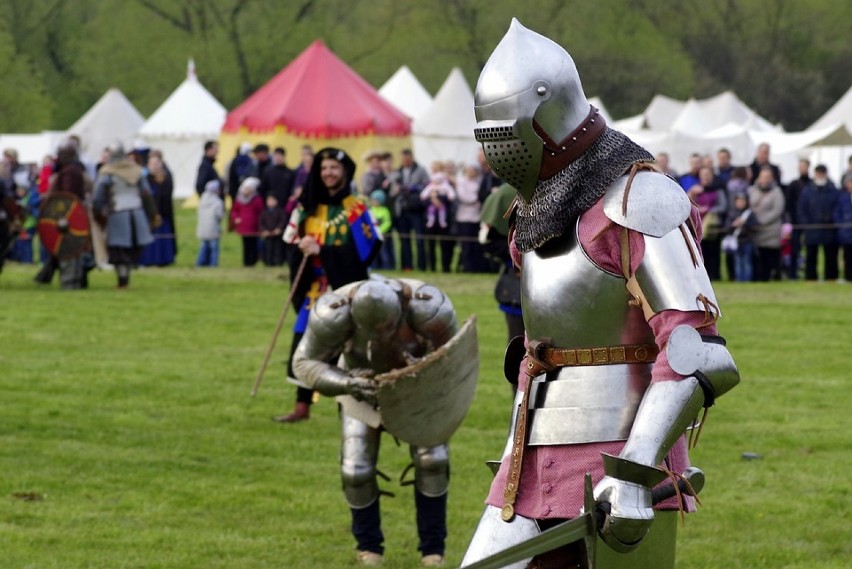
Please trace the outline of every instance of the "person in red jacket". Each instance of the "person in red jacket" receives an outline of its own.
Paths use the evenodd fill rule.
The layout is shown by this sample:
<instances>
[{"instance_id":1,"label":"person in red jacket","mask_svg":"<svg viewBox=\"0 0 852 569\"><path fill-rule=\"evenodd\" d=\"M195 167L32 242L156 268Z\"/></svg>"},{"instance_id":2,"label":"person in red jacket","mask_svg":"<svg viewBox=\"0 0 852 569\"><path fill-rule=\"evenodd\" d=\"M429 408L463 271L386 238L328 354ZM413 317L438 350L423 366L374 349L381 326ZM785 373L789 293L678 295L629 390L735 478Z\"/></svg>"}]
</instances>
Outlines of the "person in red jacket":
<instances>
[{"instance_id":1,"label":"person in red jacket","mask_svg":"<svg viewBox=\"0 0 852 569\"><path fill-rule=\"evenodd\" d=\"M263 201L257 191L261 181L255 177L249 177L244 180L240 186L232 207L230 217L230 228L235 231L242 237L243 247L243 266L254 266L258 260L258 248L259 220L264 207Z\"/></svg>"}]
</instances>

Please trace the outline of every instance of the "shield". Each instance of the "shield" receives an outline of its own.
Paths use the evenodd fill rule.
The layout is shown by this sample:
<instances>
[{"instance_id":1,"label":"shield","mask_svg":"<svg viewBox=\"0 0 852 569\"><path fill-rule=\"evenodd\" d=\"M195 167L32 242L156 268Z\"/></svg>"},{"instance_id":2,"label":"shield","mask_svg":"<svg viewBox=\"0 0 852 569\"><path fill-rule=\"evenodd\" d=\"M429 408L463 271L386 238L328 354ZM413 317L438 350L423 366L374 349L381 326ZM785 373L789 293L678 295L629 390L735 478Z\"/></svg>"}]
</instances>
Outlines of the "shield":
<instances>
[{"instance_id":1,"label":"shield","mask_svg":"<svg viewBox=\"0 0 852 569\"><path fill-rule=\"evenodd\" d=\"M446 344L409 366L380 375L375 378L378 383L377 398L384 428L397 438L415 446L430 447L446 443L461 423L474 397L479 365L475 315L471 316Z\"/></svg>"},{"instance_id":2,"label":"shield","mask_svg":"<svg viewBox=\"0 0 852 569\"><path fill-rule=\"evenodd\" d=\"M73 194L66 192L51 192L40 207L40 213L37 228L41 242L50 253L61 260L72 259L89 250L90 244L90 229L88 213L83 203Z\"/></svg>"}]
</instances>

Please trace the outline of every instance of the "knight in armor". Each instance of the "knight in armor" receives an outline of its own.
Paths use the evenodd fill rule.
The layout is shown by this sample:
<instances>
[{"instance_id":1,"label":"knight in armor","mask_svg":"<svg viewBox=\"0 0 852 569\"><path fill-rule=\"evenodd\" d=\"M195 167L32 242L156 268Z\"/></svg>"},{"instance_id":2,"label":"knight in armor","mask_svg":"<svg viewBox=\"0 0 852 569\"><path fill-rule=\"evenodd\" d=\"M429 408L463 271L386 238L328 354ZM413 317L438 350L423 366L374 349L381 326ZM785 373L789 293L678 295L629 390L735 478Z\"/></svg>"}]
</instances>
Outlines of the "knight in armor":
<instances>
[{"instance_id":1,"label":"knight in armor","mask_svg":"<svg viewBox=\"0 0 852 569\"><path fill-rule=\"evenodd\" d=\"M364 565L377 565L382 562L383 546L380 513L380 491L377 482L377 464L381 433L385 428L401 440L408 442L414 475L414 499L422 565L442 565L446 538L446 510L449 479L448 434L427 445L413 444L405 432L395 432L382 415L392 407L392 401L382 399L382 382L375 376L406 368L443 346L447 349L458 328L452 302L436 287L415 280L374 278L349 284L320 296L311 312L307 328L294 356L293 367L297 378L308 387L328 396L337 396L341 406L342 444L340 469L345 499L351 510L352 532L357 543L357 560ZM417 413L410 404L402 413L409 424ZM440 399L439 388L421 399Z\"/></svg>"},{"instance_id":2,"label":"knight in armor","mask_svg":"<svg viewBox=\"0 0 852 569\"><path fill-rule=\"evenodd\" d=\"M118 289L125 289L129 285L131 268L137 265L144 248L154 240L149 223L157 216L148 183L143 170L134 160L128 157L121 145L115 145L110 150L110 161L99 170L95 186L93 205L96 219L105 220L109 261L115 267Z\"/></svg>"},{"instance_id":3,"label":"knight in armor","mask_svg":"<svg viewBox=\"0 0 852 569\"><path fill-rule=\"evenodd\" d=\"M49 188L42 200L43 206L55 196L64 196L68 199L76 200L85 210L88 219L90 198L93 184L80 161L76 147L70 144L65 144L58 149L55 167L55 173L51 176ZM90 249L90 240L87 233L85 243L76 254L61 257L50 251L43 265L33 280L40 284L48 285L52 282L54 275L58 270L61 289L68 290L88 288L88 271L94 267ZM40 212L44 215L46 207L42 207ZM46 243L42 236L42 244Z\"/></svg>"},{"instance_id":4,"label":"knight in armor","mask_svg":"<svg viewBox=\"0 0 852 569\"><path fill-rule=\"evenodd\" d=\"M591 473L595 508L602 511L595 567L673 568L676 509L693 510L693 499L680 495L652 507L651 490L670 476L674 478L688 467L686 432L696 424L699 413L739 382L738 371L715 326L721 313L700 255L701 222L697 211L678 184L655 168L653 155L607 124L586 98L574 62L561 46L514 21L482 70L475 92L476 135L494 172L517 190L509 239L515 264L521 268L521 293L526 336L510 341L505 370L518 385L509 437L481 519L462 563L464 567L531 538L556 524L579 516L584 506L584 476ZM582 540L548 552L535 552L508 567L589 567Z\"/></svg>"}]
</instances>

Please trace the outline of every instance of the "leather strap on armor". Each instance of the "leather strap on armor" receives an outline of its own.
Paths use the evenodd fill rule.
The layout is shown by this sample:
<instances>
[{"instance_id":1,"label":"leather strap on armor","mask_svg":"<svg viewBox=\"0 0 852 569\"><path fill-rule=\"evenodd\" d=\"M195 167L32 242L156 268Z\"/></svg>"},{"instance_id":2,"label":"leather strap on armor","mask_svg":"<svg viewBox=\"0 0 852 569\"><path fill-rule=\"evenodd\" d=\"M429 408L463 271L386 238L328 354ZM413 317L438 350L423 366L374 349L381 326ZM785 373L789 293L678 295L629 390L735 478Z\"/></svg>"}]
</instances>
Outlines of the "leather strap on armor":
<instances>
[{"instance_id":1,"label":"leather strap on armor","mask_svg":"<svg viewBox=\"0 0 852 569\"><path fill-rule=\"evenodd\" d=\"M527 356L527 366L526 373L533 377L560 367L648 363L654 362L660 350L653 344L623 345L588 348L558 348L539 342L531 341Z\"/></svg>"},{"instance_id":2,"label":"leather strap on armor","mask_svg":"<svg viewBox=\"0 0 852 569\"><path fill-rule=\"evenodd\" d=\"M537 135L541 137L544 143L545 151L542 156L542 161L539 174L539 179L548 179L565 168L571 163L584 154L601 135L605 130L606 122L595 107L590 105L590 110L585 120L561 142L556 142L533 120L533 127Z\"/></svg>"},{"instance_id":3,"label":"leather strap on armor","mask_svg":"<svg viewBox=\"0 0 852 569\"><path fill-rule=\"evenodd\" d=\"M504 504L501 510L501 519L505 522L511 521L515 515L513 506L517 496L523 457L523 449L525 445L530 391L529 385L523 394L514 435L510 460L510 464L504 496Z\"/></svg>"}]
</instances>

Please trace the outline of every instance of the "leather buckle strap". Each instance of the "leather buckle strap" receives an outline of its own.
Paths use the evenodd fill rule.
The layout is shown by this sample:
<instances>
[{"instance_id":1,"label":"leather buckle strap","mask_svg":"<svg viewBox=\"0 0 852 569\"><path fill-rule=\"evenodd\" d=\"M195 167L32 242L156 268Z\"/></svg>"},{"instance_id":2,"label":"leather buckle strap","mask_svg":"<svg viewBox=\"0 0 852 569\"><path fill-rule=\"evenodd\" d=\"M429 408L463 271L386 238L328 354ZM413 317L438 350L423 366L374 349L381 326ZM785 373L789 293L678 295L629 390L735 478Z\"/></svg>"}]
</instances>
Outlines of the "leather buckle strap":
<instances>
[{"instance_id":1,"label":"leather buckle strap","mask_svg":"<svg viewBox=\"0 0 852 569\"><path fill-rule=\"evenodd\" d=\"M523 394L519 409L517 422L513 436L511 454L509 458L510 462L504 493L504 504L501 510L501 519L507 523L515 517L514 506L517 497L526 439L530 387L529 383Z\"/></svg>"},{"instance_id":2,"label":"leather buckle strap","mask_svg":"<svg viewBox=\"0 0 852 569\"><path fill-rule=\"evenodd\" d=\"M649 363L656 360L659 350L655 344L623 345L587 348L557 348L541 342L530 341L526 357L526 373L531 377L535 377L543 373L562 367Z\"/></svg>"},{"instance_id":3,"label":"leather buckle strap","mask_svg":"<svg viewBox=\"0 0 852 569\"><path fill-rule=\"evenodd\" d=\"M551 369L561 367L649 363L656 360L659 350L655 344L640 344L638 345L624 345L588 348L558 348L550 346L545 346L539 349L538 359Z\"/></svg>"},{"instance_id":4,"label":"leather buckle strap","mask_svg":"<svg viewBox=\"0 0 852 569\"><path fill-rule=\"evenodd\" d=\"M536 340L530 340L525 358L526 360L526 366L525 373L531 379L546 372L554 370L556 366L548 363L544 358L544 350L551 346Z\"/></svg>"}]
</instances>

